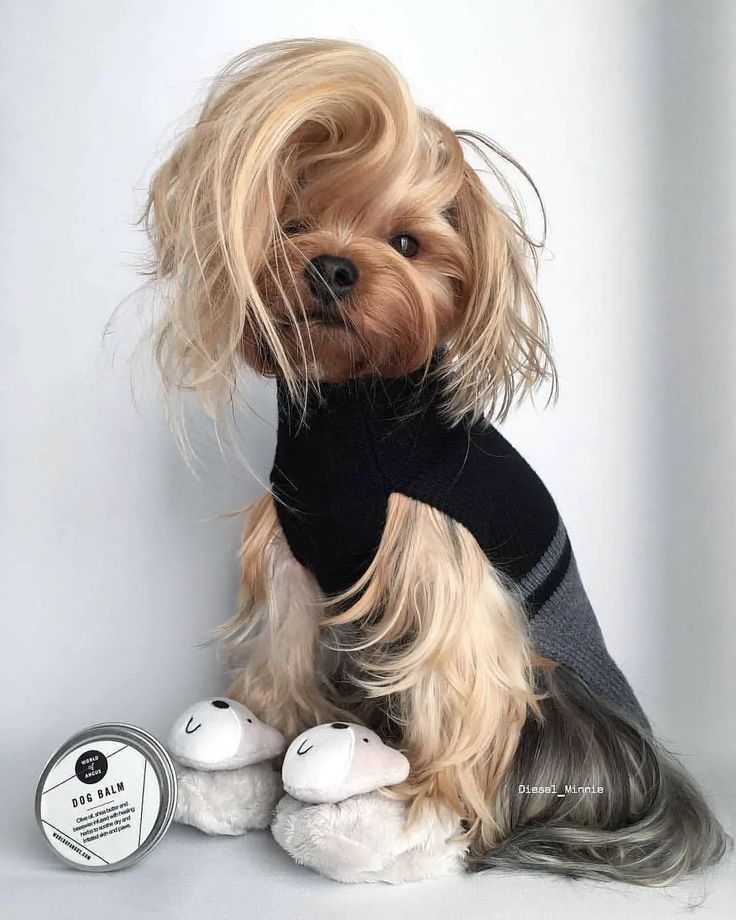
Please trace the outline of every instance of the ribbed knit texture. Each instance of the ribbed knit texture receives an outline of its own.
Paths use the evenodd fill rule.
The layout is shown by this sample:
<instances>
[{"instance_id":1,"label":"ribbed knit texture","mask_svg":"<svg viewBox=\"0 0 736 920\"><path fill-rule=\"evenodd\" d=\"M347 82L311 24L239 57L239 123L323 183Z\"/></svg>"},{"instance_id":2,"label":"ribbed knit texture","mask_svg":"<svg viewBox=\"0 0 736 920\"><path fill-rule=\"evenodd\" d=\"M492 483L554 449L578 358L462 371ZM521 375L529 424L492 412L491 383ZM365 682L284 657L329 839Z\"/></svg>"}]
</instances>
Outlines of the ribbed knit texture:
<instances>
[{"instance_id":1,"label":"ribbed knit texture","mask_svg":"<svg viewBox=\"0 0 736 920\"><path fill-rule=\"evenodd\" d=\"M349 588L366 570L380 543L390 493L399 493L433 507L466 527L494 567L521 591L530 618L532 638L538 652L572 668L593 689L643 722L644 718L629 685L609 655L577 571L570 542L551 495L531 467L492 425L448 425L441 414L441 389L436 379L418 372L398 380L360 379L341 384L322 384L320 396L310 394L305 417L279 385L279 421L277 447L271 478L279 519L294 557L314 574L323 591L331 595Z\"/></svg>"}]
</instances>

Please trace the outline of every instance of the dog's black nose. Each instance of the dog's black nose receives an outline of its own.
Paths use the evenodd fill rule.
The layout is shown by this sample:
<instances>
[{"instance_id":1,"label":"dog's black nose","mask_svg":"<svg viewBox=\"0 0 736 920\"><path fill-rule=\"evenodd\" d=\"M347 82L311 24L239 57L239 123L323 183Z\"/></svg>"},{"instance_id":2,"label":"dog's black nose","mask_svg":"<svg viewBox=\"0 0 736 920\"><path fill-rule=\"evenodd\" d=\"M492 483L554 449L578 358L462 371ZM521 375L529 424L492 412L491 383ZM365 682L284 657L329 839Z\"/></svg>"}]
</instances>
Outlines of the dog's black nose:
<instances>
[{"instance_id":1,"label":"dog's black nose","mask_svg":"<svg viewBox=\"0 0 736 920\"><path fill-rule=\"evenodd\" d=\"M359 273L357 266L349 259L331 255L322 255L312 259L305 267L304 274L310 291L317 301L323 305L342 300L348 295L358 279Z\"/></svg>"}]
</instances>

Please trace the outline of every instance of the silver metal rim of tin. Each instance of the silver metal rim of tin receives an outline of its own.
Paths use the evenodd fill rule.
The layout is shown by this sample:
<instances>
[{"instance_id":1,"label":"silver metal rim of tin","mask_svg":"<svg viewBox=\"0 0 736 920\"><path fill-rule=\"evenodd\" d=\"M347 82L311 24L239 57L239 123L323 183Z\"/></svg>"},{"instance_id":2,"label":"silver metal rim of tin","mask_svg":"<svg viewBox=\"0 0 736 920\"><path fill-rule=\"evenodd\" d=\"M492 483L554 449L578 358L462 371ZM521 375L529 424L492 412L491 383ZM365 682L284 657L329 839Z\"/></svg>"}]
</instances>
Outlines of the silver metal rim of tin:
<instances>
[{"instance_id":1,"label":"silver metal rim of tin","mask_svg":"<svg viewBox=\"0 0 736 920\"><path fill-rule=\"evenodd\" d=\"M52 754L41 773L36 790L35 801L35 812L37 823L48 846L60 860L81 871L98 872L113 871L129 867L150 853L158 844L171 825L175 811L177 799L177 780L174 765L166 749L153 735L141 728L125 723L101 723L89 727L73 735ZM108 740L121 742L138 751L148 762L153 770L159 785L160 804L152 829L138 847L122 859L106 865L84 865L68 857L52 844L42 816L42 798L49 773L64 757L78 747L86 744Z\"/></svg>"}]
</instances>

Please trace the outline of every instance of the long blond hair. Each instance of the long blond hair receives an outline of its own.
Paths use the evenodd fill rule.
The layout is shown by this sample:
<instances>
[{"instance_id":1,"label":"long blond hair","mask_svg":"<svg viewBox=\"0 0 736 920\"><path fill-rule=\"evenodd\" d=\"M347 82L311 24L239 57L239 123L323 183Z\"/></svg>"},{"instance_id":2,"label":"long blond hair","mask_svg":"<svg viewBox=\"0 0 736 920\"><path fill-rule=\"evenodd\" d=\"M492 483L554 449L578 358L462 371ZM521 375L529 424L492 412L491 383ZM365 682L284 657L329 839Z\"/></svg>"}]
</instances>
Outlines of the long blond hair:
<instances>
[{"instance_id":1,"label":"long blond hair","mask_svg":"<svg viewBox=\"0 0 736 920\"><path fill-rule=\"evenodd\" d=\"M513 402L547 380L554 394L557 378L549 351L547 323L533 286L535 244L525 230L521 210L513 196L508 214L492 196L464 158L461 142L480 155L506 189L511 190L492 158L507 155L486 138L469 131L452 132L440 120L416 107L401 76L383 56L356 43L303 38L260 46L233 59L214 82L196 124L188 130L153 177L144 218L154 248L151 274L167 287L166 309L155 333L157 361L167 390L194 388L214 415L232 391L242 357L243 336L250 330L273 357L278 373L294 397L303 393L315 361L304 342L298 368L288 356L257 282L270 252L276 260L285 243L279 215L311 163L340 160L351 173L352 181L364 183L378 208L390 175L420 185L429 196L441 173L443 192L453 182L457 189L448 214L471 254L469 275L460 286L463 319L448 344L443 367L449 419L503 417ZM295 319L299 305L288 306Z\"/></svg>"}]
</instances>

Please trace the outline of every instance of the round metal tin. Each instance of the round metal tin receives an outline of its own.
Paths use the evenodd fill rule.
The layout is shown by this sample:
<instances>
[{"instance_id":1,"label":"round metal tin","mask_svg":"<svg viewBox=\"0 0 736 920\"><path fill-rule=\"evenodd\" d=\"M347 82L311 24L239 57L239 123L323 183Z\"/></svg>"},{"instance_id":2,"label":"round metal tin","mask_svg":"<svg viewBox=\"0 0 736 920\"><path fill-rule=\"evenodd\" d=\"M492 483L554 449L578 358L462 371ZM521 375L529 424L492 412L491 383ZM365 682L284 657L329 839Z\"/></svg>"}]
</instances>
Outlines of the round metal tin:
<instances>
[{"instance_id":1,"label":"round metal tin","mask_svg":"<svg viewBox=\"0 0 736 920\"><path fill-rule=\"evenodd\" d=\"M177 786L174 766L165 748L155 737L138 727L122 723L106 723L92 726L74 735L51 756L42 773L36 790L35 807L37 821L47 842L61 860L78 869L95 872L110 871L128 867L147 855L159 842L170 826L176 806Z\"/></svg>"}]
</instances>

